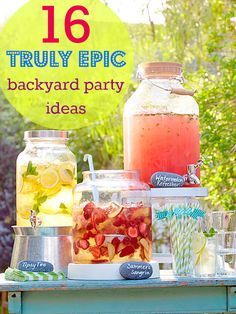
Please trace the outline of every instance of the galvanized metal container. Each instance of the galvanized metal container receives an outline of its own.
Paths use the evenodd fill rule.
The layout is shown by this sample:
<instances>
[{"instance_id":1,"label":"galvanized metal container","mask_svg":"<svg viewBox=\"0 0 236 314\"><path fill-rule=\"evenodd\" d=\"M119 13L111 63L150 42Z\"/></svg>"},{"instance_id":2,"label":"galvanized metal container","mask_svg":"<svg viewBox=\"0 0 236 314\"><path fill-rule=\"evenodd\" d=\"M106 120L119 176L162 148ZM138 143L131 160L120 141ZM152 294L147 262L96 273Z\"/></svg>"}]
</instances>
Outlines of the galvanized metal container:
<instances>
[{"instance_id":1,"label":"galvanized metal container","mask_svg":"<svg viewBox=\"0 0 236 314\"><path fill-rule=\"evenodd\" d=\"M15 238L11 262L11 267L16 268L19 262L23 260L40 261L46 261L52 263L54 267L54 271L62 271L67 274L67 269L68 265L72 260L72 255L71 251L72 245L72 227L39 227L35 228L29 227L23 227L13 226L15 234Z\"/></svg>"}]
</instances>

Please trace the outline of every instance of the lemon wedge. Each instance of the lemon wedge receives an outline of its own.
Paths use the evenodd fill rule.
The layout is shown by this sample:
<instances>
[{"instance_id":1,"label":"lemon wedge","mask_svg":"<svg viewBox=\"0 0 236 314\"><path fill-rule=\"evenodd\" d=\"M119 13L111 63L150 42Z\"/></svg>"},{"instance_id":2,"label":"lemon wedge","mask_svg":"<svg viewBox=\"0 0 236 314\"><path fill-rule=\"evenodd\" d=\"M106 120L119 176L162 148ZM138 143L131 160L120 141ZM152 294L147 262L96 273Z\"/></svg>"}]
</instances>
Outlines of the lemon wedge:
<instances>
[{"instance_id":1,"label":"lemon wedge","mask_svg":"<svg viewBox=\"0 0 236 314\"><path fill-rule=\"evenodd\" d=\"M198 232L200 233L195 233L193 237L192 244L193 250L195 254L199 254L204 248L206 245L207 240L205 236L202 232Z\"/></svg>"},{"instance_id":2,"label":"lemon wedge","mask_svg":"<svg viewBox=\"0 0 236 314\"><path fill-rule=\"evenodd\" d=\"M195 264L196 266L200 261L201 257L205 250L206 244L207 244L207 240L205 236L202 232L195 234L194 238L193 239L192 246L193 244L193 250L195 254L197 256Z\"/></svg>"},{"instance_id":3,"label":"lemon wedge","mask_svg":"<svg viewBox=\"0 0 236 314\"><path fill-rule=\"evenodd\" d=\"M59 182L59 176L57 172L54 168L50 167L43 172L42 173L40 177L40 182L43 187L47 189L53 189Z\"/></svg>"}]
</instances>

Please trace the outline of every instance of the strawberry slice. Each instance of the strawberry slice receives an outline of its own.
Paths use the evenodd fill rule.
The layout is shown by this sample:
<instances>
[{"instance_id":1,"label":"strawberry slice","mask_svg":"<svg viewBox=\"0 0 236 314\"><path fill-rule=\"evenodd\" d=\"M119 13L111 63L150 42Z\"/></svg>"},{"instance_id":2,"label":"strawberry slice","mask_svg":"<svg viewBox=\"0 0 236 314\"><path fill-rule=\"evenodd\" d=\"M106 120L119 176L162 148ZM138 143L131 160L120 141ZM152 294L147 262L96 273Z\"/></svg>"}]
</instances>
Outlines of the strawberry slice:
<instances>
[{"instance_id":1,"label":"strawberry slice","mask_svg":"<svg viewBox=\"0 0 236 314\"><path fill-rule=\"evenodd\" d=\"M136 249L140 248L139 247L138 241L137 238L131 238L130 242L131 240L131 245Z\"/></svg>"},{"instance_id":2,"label":"strawberry slice","mask_svg":"<svg viewBox=\"0 0 236 314\"><path fill-rule=\"evenodd\" d=\"M95 239L96 245L99 246L100 246L104 243L105 237L103 234L96 234Z\"/></svg>"},{"instance_id":3,"label":"strawberry slice","mask_svg":"<svg viewBox=\"0 0 236 314\"><path fill-rule=\"evenodd\" d=\"M93 224L92 223L88 223L88 226L87 224L86 228L88 231L93 229Z\"/></svg>"},{"instance_id":4,"label":"strawberry slice","mask_svg":"<svg viewBox=\"0 0 236 314\"><path fill-rule=\"evenodd\" d=\"M127 246L121 251L119 256L122 257L128 256L134 253L135 250L134 249L132 246Z\"/></svg>"},{"instance_id":5,"label":"strawberry slice","mask_svg":"<svg viewBox=\"0 0 236 314\"><path fill-rule=\"evenodd\" d=\"M118 237L114 237L116 238L113 238L111 242L112 244L115 248L115 252L117 255L118 251L118 248L121 242Z\"/></svg>"},{"instance_id":6,"label":"strawberry slice","mask_svg":"<svg viewBox=\"0 0 236 314\"><path fill-rule=\"evenodd\" d=\"M129 227L128 230L127 234L132 238L136 238L138 235L138 231L136 227Z\"/></svg>"},{"instance_id":7,"label":"strawberry slice","mask_svg":"<svg viewBox=\"0 0 236 314\"><path fill-rule=\"evenodd\" d=\"M123 242L123 244L127 246L128 245L129 245L131 241L130 242L130 238L126 237L125 237L122 242Z\"/></svg>"},{"instance_id":8,"label":"strawberry slice","mask_svg":"<svg viewBox=\"0 0 236 314\"><path fill-rule=\"evenodd\" d=\"M81 249L86 250L89 246L89 242L87 240L83 239L79 240L77 243L78 247L83 248Z\"/></svg>"},{"instance_id":9,"label":"strawberry slice","mask_svg":"<svg viewBox=\"0 0 236 314\"><path fill-rule=\"evenodd\" d=\"M84 217L87 221L91 216L93 211L96 207L96 205L92 202L88 202L90 203L87 203L83 209L84 213Z\"/></svg>"},{"instance_id":10,"label":"strawberry slice","mask_svg":"<svg viewBox=\"0 0 236 314\"><path fill-rule=\"evenodd\" d=\"M143 222L142 221L139 225L139 231L141 234L142 235L145 237L146 237L148 232L147 229L147 224Z\"/></svg>"},{"instance_id":11,"label":"strawberry slice","mask_svg":"<svg viewBox=\"0 0 236 314\"><path fill-rule=\"evenodd\" d=\"M113 222L113 225L117 227L120 227L122 225L126 225L127 222L126 217L123 213L120 213L120 214L116 216Z\"/></svg>"},{"instance_id":12,"label":"strawberry slice","mask_svg":"<svg viewBox=\"0 0 236 314\"><path fill-rule=\"evenodd\" d=\"M99 224L104 222L105 220L106 222L107 217L105 213L101 210L103 209L99 210L97 210L91 213L93 214L91 215L93 227L97 230L96 226Z\"/></svg>"},{"instance_id":13,"label":"strawberry slice","mask_svg":"<svg viewBox=\"0 0 236 314\"><path fill-rule=\"evenodd\" d=\"M106 246L102 246L101 248L100 246L100 251L102 256L107 256L108 258L108 248Z\"/></svg>"},{"instance_id":14,"label":"strawberry slice","mask_svg":"<svg viewBox=\"0 0 236 314\"><path fill-rule=\"evenodd\" d=\"M100 249L97 247L90 247L89 250L94 257L96 259L100 258L101 252L100 254Z\"/></svg>"}]
</instances>

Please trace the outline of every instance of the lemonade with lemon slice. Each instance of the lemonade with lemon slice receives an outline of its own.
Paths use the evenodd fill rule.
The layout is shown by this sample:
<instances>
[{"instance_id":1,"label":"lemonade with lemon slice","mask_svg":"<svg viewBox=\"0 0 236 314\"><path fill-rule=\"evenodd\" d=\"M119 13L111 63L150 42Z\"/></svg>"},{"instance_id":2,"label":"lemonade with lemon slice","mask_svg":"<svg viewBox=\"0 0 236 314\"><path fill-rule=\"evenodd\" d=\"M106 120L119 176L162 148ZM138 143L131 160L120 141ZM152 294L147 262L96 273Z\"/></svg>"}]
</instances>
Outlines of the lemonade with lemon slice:
<instances>
[{"instance_id":1,"label":"lemonade with lemon slice","mask_svg":"<svg viewBox=\"0 0 236 314\"><path fill-rule=\"evenodd\" d=\"M75 165L66 161L58 164L40 165L35 165L30 160L27 166L21 166L17 175L17 225L24 226L30 226L30 213L31 209L35 210L37 216L41 219L44 226L60 226L58 225L68 226L72 225L72 190L76 183L76 173Z\"/></svg>"},{"instance_id":2,"label":"lemonade with lemon slice","mask_svg":"<svg viewBox=\"0 0 236 314\"><path fill-rule=\"evenodd\" d=\"M34 210L37 216L42 222L42 226L72 226L72 205L73 199L72 192L76 182L77 174L75 157L66 145L69 134L65 131L44 130L42 131L29 131L25 132L26 148L18 157L17 162L16 189L17 221L17 226L31 226L30 220L31 210Z\"/></svg>"},{"instance_id":3,"label":"lemonade with lemon slice","mask_svg":"<svg viewBox=\"0 0 236 314\"><path fill-rule=\"evenodd\" d=\"M216 248L215 237L208 237L202 232L198 232L193 235L192 245L194 254L194 258L195 264L194 262L195 275L200 276L214 276L216 272Z\"/></svg>"}]
</instances>

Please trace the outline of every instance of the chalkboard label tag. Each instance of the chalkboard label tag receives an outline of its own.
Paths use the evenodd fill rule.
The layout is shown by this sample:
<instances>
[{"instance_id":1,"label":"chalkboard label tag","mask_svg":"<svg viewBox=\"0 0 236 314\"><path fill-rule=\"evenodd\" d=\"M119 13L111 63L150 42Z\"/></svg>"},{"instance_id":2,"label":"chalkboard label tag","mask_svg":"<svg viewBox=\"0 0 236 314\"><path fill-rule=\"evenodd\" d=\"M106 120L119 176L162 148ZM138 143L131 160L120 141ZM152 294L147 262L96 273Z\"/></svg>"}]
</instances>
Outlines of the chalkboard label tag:
<instances>
[{"instance_id":1,"label":"chalkboard label tag","mask_svg":"<svg viewBox=\"0 0 236 314\"><path fill-rule=\"evenodd\" d=\"M163 188L169 188L182 187L184 183L184 178L178 174L166 172L155 172L151 177L151 182L154 187Z\"/></svg>"},{"instance_id":2,"label":"chalkboard label tag","mask_svg":"<svg viewBox=\"0 0 236 314\"><path fill-rule=\"evenodd\" d=\"M40 272L49 272L53 271L54 268L52 264L48 262L44 261L37 261L23 260L25 261L20 261L18 264L18 269L22 271Z\"/></svg>"},{"instance_id":3,"label":"chalkboard label tag","mask_svg":"<svg viewBox=\"0 0 236 314\"><path fill-rule=\"evenodd\" d=\"M126 262L121 265L119 270L122 277L126 279L135 280L147 279L147 278L151 277L153 273L153 269L151 265L149 263L141 262Z\"/></svg>"}]
</instances>

